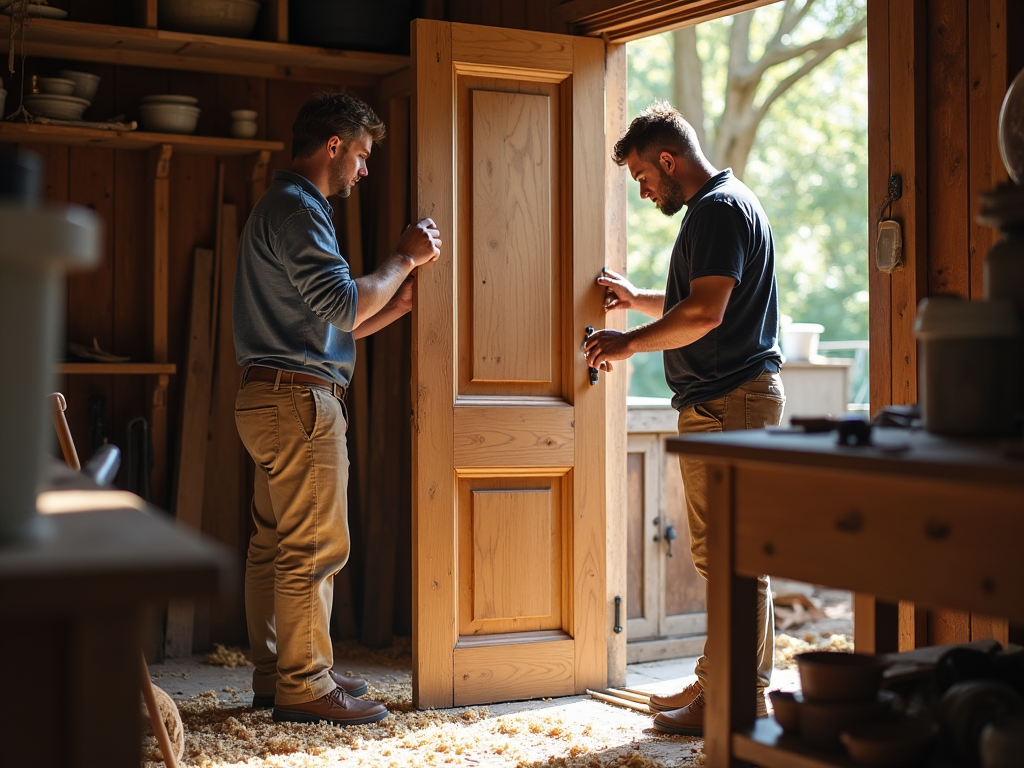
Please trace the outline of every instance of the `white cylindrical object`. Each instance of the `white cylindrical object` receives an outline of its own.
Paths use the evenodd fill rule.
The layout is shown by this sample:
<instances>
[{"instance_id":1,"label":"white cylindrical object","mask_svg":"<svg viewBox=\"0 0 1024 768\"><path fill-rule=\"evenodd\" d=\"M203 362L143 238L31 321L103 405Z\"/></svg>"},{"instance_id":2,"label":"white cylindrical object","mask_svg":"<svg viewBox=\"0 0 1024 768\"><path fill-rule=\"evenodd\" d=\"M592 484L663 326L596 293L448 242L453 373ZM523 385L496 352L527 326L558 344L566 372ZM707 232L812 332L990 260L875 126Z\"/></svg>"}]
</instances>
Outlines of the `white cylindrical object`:
<instances>
[{"instance_id":1,"label":"white cylindrical object","mask_svg":"<svg viewBox=\"0 0 1024 768\"><path fill-rule=\"evenodd\" d=\"M256 110L244 109L239 109L229 112L232 119L231 132L234 137L246 139L255 137L258 131L257 117L258 115Z\"/></svg>"},{"instance_id":2,"label":"white cylindrical object","mask_svg":"<svg viewBox=\"0 0 1024 768\"><path fill-rule=\"evenodd\" d=\"M1021 364L1014 350L1020 338L1020 328L1012 303L1006 300L974 301L952 297L939 296L923 299L919 306L914 328L919 343L919 389L923 424L928 431L940 434L983 437L1012 435L1017 429L1017 379Z\"/></svg>"},{"instance_id":3,"label":"white cylindrical object","mask_svg":"<svg viewBox=\"0 0 1024 768\"><path fill-rule=\"evenodd\" d=\"M31 531L36 511L36 498L43 475L44 464L54 428L48 421L47 395L52 391L64 316L64 272L95 266L99 259L101 227L99 217L88 208L73 207L33 209L6 200L0 204L0 304L0 357L10 369L0 379L0 471L4 479L4 491L0 496L0 540L21 536Z\"/></svg>"},{"instance_id":4,"label":"white cylindrical object","mask_svg":"<svg viewBox=\"0 0 1024 768\"><path fill-rule=\"evenodd\" d=\"M816 355L820 334L824 332L824 328L821 324L809 323L791 323L780 330L780 344L783 355L789 360L808 360Z\"/></svg>"}]
</instances>

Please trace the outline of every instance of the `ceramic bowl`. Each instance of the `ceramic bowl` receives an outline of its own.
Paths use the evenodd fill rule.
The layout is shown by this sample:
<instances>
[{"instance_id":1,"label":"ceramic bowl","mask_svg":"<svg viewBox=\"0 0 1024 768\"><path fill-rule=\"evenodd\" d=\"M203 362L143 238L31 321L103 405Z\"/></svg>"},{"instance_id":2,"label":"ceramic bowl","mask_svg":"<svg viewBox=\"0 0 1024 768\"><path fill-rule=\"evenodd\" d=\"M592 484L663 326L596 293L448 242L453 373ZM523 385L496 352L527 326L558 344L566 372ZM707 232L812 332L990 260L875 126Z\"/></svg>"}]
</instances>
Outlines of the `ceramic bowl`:
<instances>
[{"instance_id":1,"label":"ceramic bowl","mask_svg":"<svg viewBox=\"0 0 1024 768\"><path fill-rule=\"evenodd\" d=\"M91 73L73 70L60 70L58 73L59 77L71 80L75 83L75 90L73 95L91 101L94 99L101 77Z\"/></svg>"},{"instance_id":2,"label":"ceramic bowl","mask_svg":"<svg viewBox=\"0 0 1024 768\"><path fill-rule=\"evenodd\" d=\"M74 81L70 79L58 77L37 77L35 81L40 93L45 94L58 95L75 96L76 85Z\"/></svg>"},{"instance_id":3,"label":"ceramic bowl","mask_svg":"<svg viewBox=\"0 0 1024 768\"><path fill-rule=\"evenodd\" d=\"M256 0L160 0L158 8L160 28L171 30L228 37L246 37L252 32L261 4Z\"/></svg>"},{"instance_id":4,"label":"ceramic bowl","mask_svg":"<svg viewBox=\"0 0 1024 768\"><path fill-rule=\"evenodd\" d=\"M257 119L258 114L256 110L248 109L238 109L230 111L230 115L233 120L254 121Z\"/></svg>"},{"instance_id":5,"label":"ceramic bowl","mask_svg":"<svg viewBox=\"0 0 1024 768\"><path fill-rule=\"evenodd\" d=\"M822 702L806 700L799 704L799 732L801 740L809 745L822 750L839 751L844 747L840 737L842 733L857 725L876 723L883 721L891 711L891 703L895 696L884 690L871 701L839 702Z\"/></svg>"},{"instance_id":6,"label":"ceramic bowl","mask_svg":"<svg viewBox=\"0 0 1024 768\"><path fill-rule=\"evenodd\" d=\"M142 104L139 108L140 123L144 131L184 134L190 134L194 132L197 125L200 112L198 107L183 104L160 103Z\"/></svg>"},{"instance_id":7,"label":"ceramic bowl","mask_svg":"<svg viewBox=\"0 0 1024 768\"><path fill-rule=\"evenodd\" d=\"M24 97L24 106L31 114L55 119L72 120L81 120L85 110L91 102L74 96L50 94L29 94Z\"/></svg>"},{"instance_id":8,"label":"ceramic bowl","mask_svg":"<svg viewBox=\"0 0 1024 768\"><path fill-rule=\"evenodd\" d=\"M803 701L802 695L798 692L774 690L767 693L772 704L775 719L786 733L799 733L799 716L800 706Z\"/></svg>"},{"instance_id":9,"label":"ceramic bowl","mask_svg":"<svg viewBox=\"0 0 1024 768\"><path fill-rule=\"evenodd\" d=\"M173 104L179 104L193 106L198 106L199 98L190 95L178 94L154 94L146 96L141 99L142 104L160 103Z\"/></svg>"},{"instance_id":10,"label":"ceramic bowl","mask_svg":"<svg viewBox=\"0 0 1024 768\"><path fill-rule=\"evenodd\" d=\"M254 138L258 132L258 125L255 121L249 120L234 120L231 125L231 133L235 138L246 139Z\"/></svg>"},{"instance_id":11,"label":"ceramic bowl","mask_svg":"<svg viewBox=\"0 0 1024 768\"><path fill-rule=\"evenodd\" d=\"M823 651L812 651L796 655L803 696L806 700L821 702L871 702L876 699L886 663L880 657L864 654Z\"/></svg>"},{"instance_id":12,"label":"ceramic bowl","mask_svg":"<svg viewBox=\"0 0 1024 768\"><path fill-rule=\"evenodd\" d=\"M929 721L912 718L906 718L889 722L850 726L839 737L851 758L858 763L879 768L899 768L923 764L938 731L937 725Z\"/></svg>"}]
</instances>

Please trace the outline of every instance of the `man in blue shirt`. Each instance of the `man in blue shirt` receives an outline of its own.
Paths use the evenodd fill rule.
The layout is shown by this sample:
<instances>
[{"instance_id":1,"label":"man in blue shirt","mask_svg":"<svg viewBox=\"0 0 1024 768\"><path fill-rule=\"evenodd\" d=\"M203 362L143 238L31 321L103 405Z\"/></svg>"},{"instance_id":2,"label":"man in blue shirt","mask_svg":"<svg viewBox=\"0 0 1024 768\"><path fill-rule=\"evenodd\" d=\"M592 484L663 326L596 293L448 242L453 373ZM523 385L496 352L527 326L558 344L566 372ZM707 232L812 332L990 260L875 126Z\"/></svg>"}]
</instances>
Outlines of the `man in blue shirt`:
<instances>
[{"instance_id":1,"label":"man in blue shirt","mask_svg":"<svg viewBox=\"0 0 1024 768\"><path fill-rule=\"evenodd\" d=\"M256 464L252 514L255 525L247 555L245 589L247 623L253 659L253 706L274 707L273 720L348 725L376 722L389 714L382 703L358 699L367 689L364 680L336 674L329 630L335 574L346 564L350 547L347 516L348 453L345 434L348 422L343 399L355 366L355 340L381 329L411 309L413 270L438 258L441 242L434 221L426 218L402 232L391 256L372 273L355 279L339 251L328 196L346 197L367 171L367 158L386 130L369 106L348 94L322 93L312 96L300 110L293 125L292 160L288 170L275 170L272 183L254 208L241 234L233 300L233 325L237 360L245 369L236 401L236 424L243 443Z\"/></svg>"},{"instance_id":2,"label":"man in blue shirt","mask_svg":"<svg viewBox=\"0 0 1024 768\"><path fill-rule=\"evenodd\" d=\"M597 282L605 288L605 310L632 308L655 320L623 333L612 330L598 331L584 344L589 365L611 371L613 361L626 359L638 352L664 351L666 380L673 392L672 404L679 412L678 431L684 433L763 428L780 424L785 400L779 369L783 360L777 342L778 310L773 238L768 219L756 196L727 169L718 172L705 158L692 127L667 102L657 101L639 115L614 148L613 160L627 167L640 186L641 198L649 198L668 217L687 207L672 253L666 291L639 290L625 278L608 270ZM703 735L708 648L696 665L697 680L677 695L651 697L650 707L660 711L654 722L656 729L675 734ZM680 458L693 559L697 573L707 580L707 486L705 464L698 459ZM768 577L758 580L758 654L757 715L767 715L764 695L773 669L774 618Z\"/></svg>"}]
</instances>

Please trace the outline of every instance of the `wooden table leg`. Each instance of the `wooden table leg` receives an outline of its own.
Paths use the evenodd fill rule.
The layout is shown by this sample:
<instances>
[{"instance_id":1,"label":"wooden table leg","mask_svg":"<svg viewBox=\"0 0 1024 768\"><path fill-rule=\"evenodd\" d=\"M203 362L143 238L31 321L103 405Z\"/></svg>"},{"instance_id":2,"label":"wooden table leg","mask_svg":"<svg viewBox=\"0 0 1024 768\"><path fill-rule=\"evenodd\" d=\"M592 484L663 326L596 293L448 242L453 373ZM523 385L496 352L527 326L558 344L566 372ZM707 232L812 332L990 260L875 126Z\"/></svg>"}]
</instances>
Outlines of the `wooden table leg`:
<instances>
[{"instance_id":1,"label":"wooden table leg","mask_svg":"<svg viewBox=\"0 0 1024 768\"><path fill-rule=\"evenodd\" d=\"M705 751L708 768L723 768L741 765L732 757L731 732L752 728L755 715L756 669L756 578L735 574L734 522L734 470L725 464L708 463L708 610L709 688L707 692L708 705L705 726Z\"/></svg>"}]
</instances>

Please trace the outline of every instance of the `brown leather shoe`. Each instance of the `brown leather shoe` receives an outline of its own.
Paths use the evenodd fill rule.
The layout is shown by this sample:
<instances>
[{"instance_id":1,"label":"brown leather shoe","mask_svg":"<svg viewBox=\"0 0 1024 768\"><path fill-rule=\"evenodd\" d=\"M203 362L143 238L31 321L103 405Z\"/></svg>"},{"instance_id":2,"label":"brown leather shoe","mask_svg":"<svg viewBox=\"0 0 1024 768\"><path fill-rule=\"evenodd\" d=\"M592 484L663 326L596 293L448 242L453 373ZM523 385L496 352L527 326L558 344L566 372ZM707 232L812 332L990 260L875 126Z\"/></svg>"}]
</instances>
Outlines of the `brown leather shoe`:
<instances>
[{"instance_id":1,"label":"brown leather shoe","mask_svg":"<svg viewBox=\"0 0 1024 768\"><path fill-rule=\"evenodd\" d=\"M293 722L308 723L327 722L339 726L358 725L376 722L388 716L388 710L379 702L354 698L350 696L341 688L336 688L327 694L313 701L283 706L275 705L272 719L276 722Z\"/></svg>"},{"instance_id":2,"label":"brown leather shoe","mask_svg":"<svg viewBox=\"0 0 1024 768\"><path fill-rule=\"evenodd\" d=\"M675 710L659 713L654 719L654 729L670 734L694 736L703 736L703 724L706 705L703 689L699 689L696 695L688 705Z\"/></svg>"},{"instance_id":3,"label":"brown leather shoe","mask_svg":"<svg viewBox=\"0 0 1024 768\"><path fill-rule=\"evenodd\" d=\"M697 694L688 705L679 709L660 713L654 719L654 727L658 730L669 734L696 736L703 736L703 724L706 701L703 689L699 689ZM767 717L767 708L764 693L758 693L755 711L756 717Z\"/></svg>"},{"instance_id":4,"label":"brown leather shoe","mask_svg":"<svg viewBox=\"0 0 1024 768\"><path fill-rule=\"evenodd\" d=\"M343 689L349 696L356 697L360 697L367 693L367 685L364 679L357 677L347 677L336 672L332 669L329 673L331 677L335 682L337 686ZM254 708L272 708L275 704L275 694L254 694L251 706Z\"/></svg>"},{"instance_id":5,"label":"brown leather shoe","mask_svg":"<svg viewBox=\"0 0 1024 768\"><path fill-rule=\"evenodd\" d=\"M653 711L661 712L679 709L686 706L692 702L701 691L701 685L698 679L697 679L678 693L666 696L655 694L650 696L649 703L649 708Z\"/></svg>"}]
</instances>

